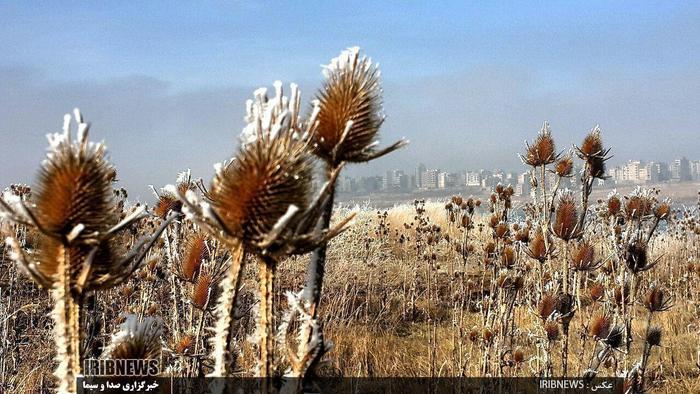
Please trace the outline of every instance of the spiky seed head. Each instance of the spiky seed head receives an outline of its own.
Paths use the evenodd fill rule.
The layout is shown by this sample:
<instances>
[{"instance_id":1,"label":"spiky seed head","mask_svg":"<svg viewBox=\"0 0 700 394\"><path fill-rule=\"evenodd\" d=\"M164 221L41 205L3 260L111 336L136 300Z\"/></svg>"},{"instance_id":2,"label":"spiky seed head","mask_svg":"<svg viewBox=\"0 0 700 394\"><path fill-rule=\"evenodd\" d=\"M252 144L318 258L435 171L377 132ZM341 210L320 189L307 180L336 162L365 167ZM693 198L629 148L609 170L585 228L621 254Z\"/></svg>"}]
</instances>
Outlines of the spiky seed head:
<instances>
[{"instance_id":1,"label":"spiky seed head","mask_svg":"<svg viewBox=\"0 0 700 394\"><path fill-rule=\"evenodd\" d=\"M619 348L623 341L624 328L621 324L611 329L608 335L604 340L605 343L613 349Z\"/></svg>"},{"instance_id":2,"label":"spiky seed head","mask_svg":"<svg viewBox=\"0 0 700 394\"><path fill-rule=\"evenodd\" d=\"M592 301L596 302L601 300L604 296L605 294L605 290L604 286L600 283L594 283L590 288L589 293L590 291L590 296Z\"/></svg>"},{"instance_id":3,"label":"spiky seed head","mask_svg":"<svg viewBox=\"0 0 700 394\"><path fill-rule=\"evenodd\" d=\"M486 256L491 255L496 252L495 251L496 247L495 243L491 242L489 242L484 246L484 250Z\"/></svg>"},{"instance_id":4,"label":"spiky seed head","mask_svg":"<svg viewBox=\"0 0 700 394\"><path fill-rule=\"evenodd\" d=\"M112 187L115 171L111 164L107 161L105 145L92 143L87 140L89 125L83 122L78 109L78 137L75 141L71 139L70 121L71 117L67 114L63 133L49 135L50 148L46 158L42 163L33 192L35 205L33 212L44 231L39 235L36 271L41 275L31 275L43 287L52 287L55 280L60 261L64 261L64 255L67 250L70 255L70 275L72 288L83 269L86 259L95 246L95 234L103 234L118 222L117 206ZM109 241L103 241L99 244L97 255L92 264L90 273L82 290L90 290L98 286L97 279L109 275L120 275L118 264L120 251L117 244ZM83 227L77 234L73 231Z\"/></svg>"},{"instance_id":5,"label":"spiky seed head","mask_svg":"<svg viewBox=\"0 0 700 394\"><path fill-rule=\"evenodd\" d=\"M671 209L670 205L666 202L660 202L654 209L654 216L658 219L663 220L667 219L671 211Z\"/></svg>"},{"instance_id":6,"label":"spiky seed head","mask_svg":"<svg viewBox=\"0 0 700 394\"><path fill-rule=\"evenodd\" d=\"M195 233L188 241L185 250L184 256L180 264L180 274L185 281L194 282L197 275L204 260L208 259L208 250L206 246L206 238L203 234Z\"/></svg>"},{"instance_id":7,"label":"spiky seed head","mask_svg":"<svg viewBox=\"0 0 700 394\"><path fill-rule=\"evenodd\" d=\"M672 302L671 298L666 290L662 288L657 286L653 286L648 292L645 297L644 302L644 306L651 312L657 312L666 311L672 307Z\"/></svg>"},{"instance_id":8,"label":"spiky seed head","mask_svg":"<svg viewBox=\"0 0 700 394\"><path fill-rule=\"evenodd\" d=\"M216 286L215 278L209 273L202 273L196 280L191 296L192 303L198 310L204 310L211 299L213 299L212 294L215 290Z\"/></svg>"},{"instance_id":9,"label":"spiky seed head","mask_svg":"<svg viewBox=\"0 0 700 394\"><path fill-rule=\"evenodd\" d=\"M559 337L560 333L559 326L556 322L552 320L549 320L545 322L544 326L544 330L548 341L552 342L556 341Z\"/></svg>"},{"instance_id":10,"label":"spiky seed head","mask_svg":"<svg viewBox=\"0 0 700 394\"><path fill-rule=\"evenodd\" d=\"M653 213L653 204L650 198L646 196L640 195L631 195L625 205L625 215L628 220L634 219L638 220L647 216Z\"/></svg>"},{"instance_id":11,"label":"spiky seed head","mask_svg":"<svg viewBox=\"0 0 700 394\"><path fill-rule=\"evenodd\" d=\"M562 317L562 321L566 322L570 321L573 316L574 310L574 297L570 294L561 293L557 295L555 305L555 309Z\"/></svg>"},{"instance_id":12,"label":"spiky seed head","mask_svg":"<svg viewBox=\"0 0 700 394\"><path fill-rule=\"evenodd\" d=\"M380 127L385 119L382 113L382 93L379 68L368 58L360 54L359 48L355 47L344 51L328 65L324 68L325 80L323 86L317 94L318 106L317 127L313 137L316 143L316 153L330 164L337 164L343 161L350 162L363 162L369 159Z\"/></svg>"},{"instance_id":13,"label":"spiky seed head","mask_svg":"<svg viewBox=\"0 0 700 394\"><path fill-rule=\"evenodd\" d=\"M151 316L156 315L159 310L159 306L157 304L153 303L151 304L150 304L146 312L147 315Z\"/></svg>"},{"instance_id":14,"label":"spiky seed head","mask_svg":"<svg viewBox=\"0 0 700 394\"><path fill-rule=\"evenodd\" d=\"M131 297L134 293L134 289L133 287L129 285L124 285L126 286L122 287L122 295L127 299Z\"/></svg>"},{"instance_id":15,"label":"spiky seed head","mask_svg":"<svg viewBox=\"0 0 700 394\"><path fill-rule=\"evenodd\" d=\"M542 128L539 133L537 138L532 145L528 144L525 155L520 157L524 163L533 167L537 167L550 164L556 161L558 157L556 150L554 141L552 137L548 122L544 122Z\"/></svg>"},{"instance_id":16,"label":"spiky seed head","mask_svg":"<svg viewBox=\"0 0 700 394\"><path fill-rule=\"evenodd\" d=\"M179 354L186 354L192 352L194 345L194 336L189 334L185 334L175 345L175 352Z\"/></svg>"},{"instance_id":17,"label":"spiky seed head","mask_svg":"<svg viewBox=\"0 0 700 394\"><path fill-rule=\"evenodd\" d=\"M471 221L470 217L466 214L463 214L461 220L461 226L464 228L468 228L471 222Z\"/></svg>"},{"instance_id":18,"label":"spiky seed head","mask_svg":"<svg viewBox=\"0 0 700 394\"><path fill-rule=\"evenodd\" d=\"M556 300L554 296L549 293L545 293L538 304L538 308L537 309L538 315L541 319L546 320L556 311Z\"/></svg>"},{"instance_id":19,"label":"spiky seed head","mask_svg":"<svg viewBox=\"0 0 700 394\"><path fill-rule=\"evenodd\" d=\"M513 353L513 361L517 364L523 363L525 359L525 355L523 350L518 348Z\"/></svg>"},{"instance_id":20,"label":"spiky seed head","mask_svg":"<svg viewBox=\"0 0 700 394\"><path fill-rule=\"evenodd\" d=\"M649 346L660 346L662 338L662 329L659 327L651 327L648 331L645 339Z\"/></svg>"},{"instance_id":21,"label":"spiky seed head","mask_svg":"<svg viewBox=\"0 0 700 394\"><path fill-rule=\"evenodd\" d=\"M502 238L506 237L509 233L509 229L507 224L503 222L499 222L501 223L498 223L495 229L495 233L498 238Z\"/></svg>"},{"instance_id":22,"label":"spiky seed head","mask_svg":"<svg viewBox=\"0 0 700 394\"><path fill-rule=\"evenodd\" d=\"M572 252L571 259L572 266L574 270L581 271L591 271L596 269L600 264L595 259L595 248L590 243L586 242L582 242L575 246Z\"/></svg>"},{"instance_id":23,"label":"spiky seed head","mask_svg":"<svg viewBox=\"0 0 700 394\"><path fill-rule=\"evenodd\" d=\"M541 230L536 232L534 237L530 240L528 248L526 251L529 257L542 262L546 260L548 253L547 244L545 238Z\"/></svg>"},{"instance_id":24,"label":"spiky seed head","mask_svg":"<svg viewBox=\"0 0 700 394\"><path fill-rule=\"evenodd\" d=\"M555 220L553 226L553 231L556 236L563 240L567 241L576 238L581 234L581 230L578 227L578 216L576 204L571 193L564 193L559 199L555 214Z\"/></svg>"},{"instance_id":25,"label":"spiky seed head","mask_svg":"<svg viewBox=\"0 0 700 394\"><path fill-rule=\"evenodd\" d=\"M589 327L589 334L597 340L603 339L607 338L610 332L612 322L609 316L602 313L597 313L591 320Z\"/></svg>"},{"instance_id":26,"label":"spiky seed head","mask_svg":"<svg viewBox=\"0 0 700 394\"><path fill-rule=\"evenodd\" d=\"M599 131L593 130L585 137L579 149L580 153L583 157L582 158L598 155L603 152L603 146L601 137Z\"/></svg>"},{"instance_id":27,"label":"spiky seed head","mask_svg":"<svg viewBox=\"0 0 700 394\"><path fill-rule=\"evenodd\" d=\"M170 212L180 212L182 208L182 203L177 196L171 193L165 192L159 196L153 211L155 215L163 219L167 217Z\"/></svg>"},{"instance_id":28,"label":"spiky seed head","mask_svg":"<svg viewBox=\"0 0 700 394\"><path fill-rule=\"evenodd\" d=\"M211 206L221 219L228 233L242 241L250 248L263 239L292 205L304 211L310 203L312 189L311 184L313 161L305 139L300 134L299 120L293 118L291 114L298 110L291 105L294 100L288 100L280 93L275 99L269 100L262 89L256 92L256 101L249 103L247 122L241 137L242 142L236 158L223 169L217 171L210 190Z\"/></svg>"},{"instance_id":29,"label":"spiky seed head","mask_svg":"<svg viewBox=\"0 0 700 394\"><path fill-rule=\"evenodd\" d=\"M530 234L528 228L524 228L516 233L514 237L515 241L527 244L530 240L529 238Z\"/></svg>"},{"instance_id":30,"label":"spiky seed head","mask_svg":"<svg viewBox=\"0 0 700 394\"><path fill-rule=\"evenodd\" d=\"M610 157L607 156L609 150L605 150L602 140L600 128L596 127L585 137L580 147L577 148L579 157L586 161L588 174L593 178L605 179L605 163Z\"/></svg>"},{"instance_id":31,"label":"spiky seed head","mask_svg":"<svg viewBox=\"0 0 700 394\"><path fill-rule=\"evenodd\" d=\"M162 346L161 343L162 327L161 323L158 319L151 317L147 317L140 321L136 315L128 315L125 322L121 325L120 329L112 338L110 346L105 350L111 359L157 359L160 355Z\"/></svg>"},{"instance_id":32,"label":"spiky seed head","mask_svg":"<svg viewBox=\"0 0 700 394\"><path fill-rule=\"evenodd\" d=\"M571 177L573 170L573 161L570 156L566 156L557 161L555 168L555 173L560 177Z\"/></svg>"},{"instance_id":33,"label":"spiky seed head","mask_svg":"<svg viewBox=\"0 0 700 394\"><path fill-rule=\"evenodd\" d=\"M620 200L617 196L613 195L608 198L607 203L607 215L610 216L615 216L620 212L621 208L621 202Z\"/></svg>"},{"instance_id":34,"label":"spiky seed head","mask_svg":"<svg viewBox=\"0 0 700 394\"><path fill-rule=\"evenodd\" d=\"M642 272L650 269L654 265L649 263L647 252L647 244L643 240L639 240L630 244L627 249L627 253L625 261L628 269L634 273Z\"/></svg>"}]
</instances>

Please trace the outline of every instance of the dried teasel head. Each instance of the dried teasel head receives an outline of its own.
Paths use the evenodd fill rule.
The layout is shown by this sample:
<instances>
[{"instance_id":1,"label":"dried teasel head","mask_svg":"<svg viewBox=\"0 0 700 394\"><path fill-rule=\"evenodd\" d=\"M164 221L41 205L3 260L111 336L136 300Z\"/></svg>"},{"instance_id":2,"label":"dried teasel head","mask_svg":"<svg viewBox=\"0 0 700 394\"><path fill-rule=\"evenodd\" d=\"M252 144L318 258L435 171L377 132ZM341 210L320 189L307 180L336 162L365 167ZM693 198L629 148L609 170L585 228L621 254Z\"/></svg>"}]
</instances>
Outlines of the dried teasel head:
<instances>
[{"instance_id":1,"label":"dried teasel head","mask_svg":"<svg viewBox=\"0 0 700 394\"><path fill-rule=\"evenodd\" d=\"M653 201L647 196L641 193L639 195L633 195L628 197L624 207L625 215L628 220L633 220L631 219L639 220L645 218L653 213Z\"/></svg>"},{"instance_id":2,"label":"dried teasel head","mask_svg":"<svg viewBox=\"0 0 700 394\"><path fill-rule=\"evenodd\" d=\"M46 159L42 163L33 192L34 208L23 205L25 212L38 232L36 262L31 263L14 239L8 241L15 251L13 255L20 265L37 283L46 288L52 288L57 281L63 279L57 277L63 262L69 263L67 270L71 289L77 293L89 290L101 289L118 285L128 278L137 268L130 265L133 261L121 258L123 254L119 244L109 236L120 219L112 185L116 172L105 156L105 146L100 143L92 143L88 141L89 124L83 121L81 113L76 108L74 117L78 125L77 139L72 139L70 114L65 116L63 132L48 135L50 146ZM6 209L10 206L3 200L2 208Z\"/></svg>"},{"instance_id":3,"label":"dried teasel head","mask_svg":"<svg viewBox=\"0 0 700 394\"><path fill-rule=\"evenodd\" d=\"M621 208L621 202L619 198L615 195L611 195L608 199L606 205L607 210L606 212L607 216L615 216L620 212Z\"/></svg>"},{"instance_id":4,"label":"dried teasel head","mask_svg":"<svg viewBox=\"0 0 700 394\"><path fill-rule=\"evenodd\" d=\"M554 170L557 176L562 177L571 177L573 172L573 160L569 155L558 160L556 163Z\"/></svg>"},{"instance_id":5,"label":"dried teasel head","mask_svg":"<svg viewBox=\"0 0 700 394\"><path fill-rule=\"evenodd\" d=\"M212 183L210 193L211 206L228 233L253 248L266 237L280 219L287 213L291 206L304 210L310 203L312 190L311 185L313 159L307 147L307 142L299 136L290 110L285 108L281 103L284 98L280 93L272 100L268 100L265 89L258 89L256 93L255 103L248 103L248 125L244 130L241 144L236 159L224 166L219 168Z\"/></svg>"},{"instance_id":6,"label":"dried teasel head","mask_svg":"<svg viewBox=\"0 0 700 394\"><path fill-rule=\"evenodd\" d=\"M652 268L656 265L656 262L651 262L649 261L647 249L648 247L647 243L641 240L638 240L628 245L625 261L627 267L631 272L636 273L646 271Z\"/></svg>"},{"instance_id":7,"label":"dried teasel head","mask_svg":"<svg viewBox=\"0 0 700 394\"><path fill-rule=\"evenodd\" d=\"M111 343L105 352L111 359L156 359L160 357L162 347L161 338L163 332L161 323L158 319L151 317L147 317L140 321L136 315L128 315L125 322L121 325L120 329L112 338Z\"/></svg>"},{"instance_id":8,"label":"dried teasel head","mask_svg":"<svg viewBox=\"0 0 700 394\"><path fill-rule=\"evenodd\" d=\"M507 223L501 222L496 225L496 226L494 230L496 237L500 238L504 238L509 235L510 232Z\"/></svg>"},{"instance_id":9,"label":"dried teasel head","mask_svg":"<svg viewBox=\"0 0 700 394\"><path fill-rule=\"evenodd\" d=\"M555 212L555 217L554 222L552 225L552 230L555 235L561 239L566 241L580 237L582 232L578 225L578 218L577 207L572 194L565 191L560 197Z\"/></svg>"},{"instance_id":10,"label":"dried teasel head","mask_svg":"<svg viewBox=\"0 0 700 394\"><path fill-rule=\"evenodd\" d=\"M673 299L669 295L668 291L658 286L653 286L646 295L644 299L644 306L651 312L661 312L669 310L673 305Z\"/></svg>"},{"instance_id":11,"label":"dried teasel head","mask_svg":"<svg viewBox=\"0 0 700 394\"><path fill-rule=\"evenodd\" d=\"M174 193L164 192L158 195L158 199L152 212L157 216L161 218L166 218L170 212L180 212L182 208L182 203L178 197Z\"/></svg>"},{"instance_id":12,"label":"dried teasel head","mask_svg":"<svg viewBox=\"0 0 700 394\"><path fill-rule=\"evenodd\" d=\"M180 274L183 280L193 283L197 275L203 262L207 259L209 254L206 243L206 237L202 234L196 233L189 238L186 245L183 258L181 259L180 266Z\"/></svg>"},{"instance_id":13,"label":"dried teasel head","mask_svg":"<svg viewBox=\"0 0 700 394\"><path fill-rule=\"evenodd\" d=\"M654 209L653 213L656 218L660 220L667 220L671 212L671 208L668 202L660 202Z\"/></svg>"},{"instance_id":14,"label":"dried teasel head","mask_svg":"<svg viewBox=\"0 0 700 394\"><path fill-rule=\"evenodd\" d=\"M216 171L210 190L203 192L206 201L201 201L195 192L189 191L179 197L185 202L184 213L207 231L228 247L243 248L244 252L270 256L271 261L276 261L287 255L307 253L346 229L354 214L350 214L331 229L319 229L317 225L321 218L324 205L332 193L334 183L342 165L330 169L328 180L320 189L316 197L311 199L312 186L311 179L314 166L310 137L313 133L312 120L304 121L299 117L300 93L296 85L292 85L290 99L283 95L281 82L277 81L275 85L276 97L268 99L265 87L255 91L255 99L247 102L246 125L241 135L241 143L236 159L215 167ZM176 190L175 186L169 186L169 190Z\"/></svg>"},{"instance_id":15,"label":"dried teasel head","mask_svg":"<svg viewBox=\"0 0 700 394\"><path fill-rule=\"evenodd\" d=\"M468 336L468 337L471 342L475 342L479 340L480 339L480 335L479 331L475 328L472 328L469 333Z\"/></svg>"},{"instance_id":16,"label":"dried teasel head","mask_svg":"<svg viewBox=\"0 0 700 394\"><path fill-rule=\"evenodd\" d=\"M602 263L602 261L597 261L595 257L595 247L589 243L584 241L577 244L574 247L571 254L571 265L574 270L579 271L592 271L598 268Z\"/></svg>"},{"instance_id":17,"label":"dried teasel head","mask_svg":"<svg viewBox=\"0 0 700 394\"><path fill-rule=\"evenodd\" d=\"M588 174L592 179L594 178L605 179L605 162L611 158L608 155L610 149L605 149L602 142L600 127L596 126L584 139L580 147L577 147L579 157L586 162L586 166Z\"/></svg>"},{"instance_id":18,"label":"dried teasel head","mask_svg":"<svg viewBox=\"0 0 700 394\"><path fill-rule=\"evenodd\" d=\"M539 133L537 138L531 145L526 142L526 151L525 155L521 155L521 160L526 164L533 167L537 167L553 163L557 160L558 156L556 152L555 144L551 134L549 123L545 121Z\"/></svg>"},{"instance_id":19,"label":"dried teasel head","mask_svg":"<svg viewBox=\"0 0 700 394\"><path fill-rule=\"evenodd\" d=\"M549 293L544 293L540 301L537 306L537 313L539 317L543 320L549 319L552 314L556 311L556 299L553 295Z\"/></svg>"},{"instance_id":20,"label":"dried teasel head","mask_svg":"<svg viewBox=\"0 0 700 394\"><path fill-rule=\"evenodd\" d=\"M530 229L528 228L523 228L515 234L515 238L514 236L515 241L520 242L526 244L530 242Z\"/></svg>"},{"instance_id":21,"label":"dried teasel head","mask_svg":"<svg viewBox=\"0 0 700 394\"><path fill-rule=\"evenodd\" d=\"M207 272L203 272L197 279L192 290L191 297L191 301L193 306L200 310L205 310L215 307L211 301L216 298L216 293L218 289L218 282L215 276Z\"/></svg>"},{"instance_id":22,"label":"dried teasel head","mask_svg":"<svg viewBox=\"0 0 700 394\"><path fill-rule=\"evenodd\" d=\"M485 244L484 248L484 252L486 256L490 256L494 254L495 252L496 247L495 243L491 242L489 242Z\"/></svg>"},{"instance_id":23,"label":"dried teasel head","mask_svg":"<svg viewBox=\"0 0 700 394\"><path fill-rule=\"evenodd\" d=\"M560 333L559 325L558 325L556 321L552 320L547 320L544 325L544 329L547 339L549 342L553 342L559 339Z\"/></svg>"},{"instance_id":24,"label":"dried teasel head","mask_svg":"<svg viewBox=\"0 0 700 394\"><path fill-rule=\"evenodd\" d=\"M589 335L597 340L606 339L609 334L611 329L612 323L610 316L602 313L596 313L591 320L589 326Z\"/></svg>"},{"instance_id":25,"label":"dried teasel head","mask_svg":"<svg viewBox=\"0 0 700 394\"><path fill-rule=\"evenodd\" d=\"M317 116L311 115L317 126L313 135L316 145L316 153L333 167L342 162L366 162L391 152L405 145L405 141L400 141L382 150L375 150L377 136L384 119L382 111L382 91L380 83L380 73L377 65L365 56L360 55L360 48L354 47L344 51L328 65L324 69L325 81L317 96L318 103Z\"/></svg>"},{"instance_id":26,"label":"dried teasel head","mask_svg":"<svg viewBox=\"0 0 700 394\"><path fill-rule=\"evenodd\" d=\"M611 348L615 349L619 348L622 344L623 340L624 326L619 325L612 328L605 339L602 341Z\"/></svg>"},{"instance_id":27,"label":"dried teasel head","mask_svg":"<svg viewBox=\"0 0 700 394\"><path fill-rule=\"evenodd\" d=\"M662 329L659 327L651 327L648 331L645 339L648 345L651 346L660 346L662 338Z\"/></svg>"},{"instance_id":28,"label":"dried teasel head","mask_svg":"<svg viewBox=\"0 0 700 394\"><path fill-rule=\"evenodd\" d=\"M516 364L520 364L524 362L525 360L525 354L523 350L521 349L516 349L513 353L512 358L513 360Z\"/></svg>"},{"instance_id":29,"label":"dried teasel head","mask_svg":"<svg viewBox=\"0 0 700 394\"><path fill-rule=\"evenodd\" d=\"M541 263L544 262L551 251L547 246L551 247L552 243L551 241L546 240L542 230L540 230L535 233L535 235L530 241L528 247L525 251L528 256L533 259L537 260Z\"/></svg>"},{"instance_id":30,"label":"dried teasel head","mask_svg":"<svg viewBox=\"0 0 700 394\"><path fill-rule=\"evenodd\" d=\"M605 295L605 290L604 286L600 283L595 283L590 287L589 292L592 301L596 302L602 300Z\"/></svg>"},{"instance_id":31,"label":"dried teasel head","mask_svg":"<svg viewBox=\"0 0 700 394\"><path fill-rule=\"evenodd\" d=\"M194 336L190 334L184 334L174 345L173 349L175 353L180 354L187 354L192 352L194 348L194 344L195 340Z\"/></svg>"},{"instance_id":32,"label":"dried teasel head","mask_svg":"<svg viewBox=\"0 0 700 394\"><path fill-rule=\"evenodd\" d=\"M566 326L571 320L575 312L575 305L574 298L571 294L559 293L556 298L555 309L560 316L562 321Z\"/></svg>"},{"instance_id":33,"label":"dried teasel head","mask_svg":"<svg viewBox=\"0 0 700 394\"><path fill-rule=\"evenodd\" d=\"M484 343L489 343L494 339L495 335L493 331L490 328L486 327L488 328L484 328L482 332L482 339Z\"/></svg>"}]
</instances>

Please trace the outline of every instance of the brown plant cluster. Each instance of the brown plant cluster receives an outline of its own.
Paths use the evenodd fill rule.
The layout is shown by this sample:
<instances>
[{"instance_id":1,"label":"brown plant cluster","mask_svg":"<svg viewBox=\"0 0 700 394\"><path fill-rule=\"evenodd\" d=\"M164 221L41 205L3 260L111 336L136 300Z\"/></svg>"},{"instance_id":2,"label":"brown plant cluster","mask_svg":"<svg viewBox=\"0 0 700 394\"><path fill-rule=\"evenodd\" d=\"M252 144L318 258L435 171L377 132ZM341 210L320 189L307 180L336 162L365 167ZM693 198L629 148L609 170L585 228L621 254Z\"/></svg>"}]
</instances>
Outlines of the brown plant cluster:
<instances>
[{"instance_id":1,"label":"brown plant cluster","mask_svg":"<svg viewBox=\"0 0 700 394\"><path fill-rule=\"evenodd\" d=\"M371 160L402 146L401 142L376 151L373 143L382 120L377 68L353 48L329 65L317 106L307 117L299 113L297 89L287 98L279 88L273 98L258 90L246 118L250 121L234 159L221 164L209 186L185 172L174 185L158 191L153 207L129 201L125 191L114 188L115 171L105 158L103 148L86 144L87 125L76 115L82 135L74 141L69 134L52 144L55 153L40 171L37 186L10 185L2 196L0 228L7 239L0 262L0 332L4 333L0 353L0 392L71 392L65 380L79 374L80 360L99 357L158 359L162 376L295 376L448 376L546 376L624 376L629 392L661 391L698 392L700 375L700 207L679 207L661 196L661 191L638 189L627 195L611 194L594 202L589 199L596 180L605 179L605 164L610 152L596 127L568 155L557 152L552 131L547 123L522 156L535 188L528 201L519 201L511 185L499 185L484 199L457 195L437 203L420 199L385 211L366 208L355 211L333 205L333 184L344 164ZM318 189L312 188L316 160L326 167ZM562 190L563 178L576 178L581 190Z\"/></svg>"}]
</instances>

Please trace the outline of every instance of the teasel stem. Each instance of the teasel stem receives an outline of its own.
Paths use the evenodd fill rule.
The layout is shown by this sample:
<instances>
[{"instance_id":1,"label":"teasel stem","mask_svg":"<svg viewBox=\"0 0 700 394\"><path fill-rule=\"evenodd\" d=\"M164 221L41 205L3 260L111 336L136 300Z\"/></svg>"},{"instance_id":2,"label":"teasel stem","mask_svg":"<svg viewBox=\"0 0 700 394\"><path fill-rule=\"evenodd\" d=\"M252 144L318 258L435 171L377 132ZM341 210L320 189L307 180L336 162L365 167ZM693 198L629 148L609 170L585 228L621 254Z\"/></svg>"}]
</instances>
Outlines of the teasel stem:
<instances>
[{"instance_id":1,"label":"teasel stem","mask_svg":"<svg viewBox=\"0 0 700 394\"><path fill-rule=\"evenodd\" d=\"M562 289L564 294L569 294L569 260L568 262L569 254L569 241L564 241L563 262L563 266Z\"/></svg>"},{"instance_id":2,"label":"teasel stem","mask_svg":"<svg viewBox=\"0 0 700 394\"><path fill-rule=\"evenodd\" d=\"M177 262L170 236L170 231L166 228L164 231L165 244L166 248L166 255L171 269L168 271L170 272L169 279L171 291L172 305L172 311L173 327L175 335L179 335L180 330L180 326L179 322L180 318L178 298L179 298L178 291L179 285L177 287L175 275Z\"/></svg>"},{"instance_id":3,"label":"teasel stem","mask_svg":"<svg viewBox=\"0 0 700 394\"><path fill-rule=\"evenodd\" d=\"M325 273L325 268L327 248L327 242L325 242L313 251L310 262L306 282L306 292L310 296L312 317L316 319L322 290L323 281ZM335 182L329 183L328 199L325 204L320 223L323 229L329 228L331 220L335 195ZM332 179L333 173L337 169L331 169L330 166L327 170L327 179Z\"/></svg>"},{"instance_id":4,"label":"teasel stem","mask_svg":"<svg viewBox=\"0 0 700 394\"><path fill-rule=\"evenodd\" d=\"M648 313L645 332L644 341L644 347L642 356L642 360L640 368L640 372L641 382L640 384L641 388L641 392L644 392L645 380L645 373L649 358L651 350L651 346L647 340L650 331L653 312L649 311Z\"/></svg>"},{"instance_id":5,"label":"teasel stem","mask_svg":"<svg viewBox=\"0 0 700 394\"><path fill-rule=\"evenodd\" d=\"M547 199L546 186L546 175L545 173L546 169L546 165L542 165L541 168L541 181L540 183L542 191L542 208L543 220L544 218L545 220L548 215Z\"/></svg>"},{"instance_id":6,"label":"teasel stem","mask_svg":"<svg viewBox=\"0 0 700 394\"><path fill-rule=\"evenodd\" d=\"M566 377L568 370L569 327L570 323L568 320L564 320L562 326L564 335L562 347L562 376ZM563 259L564 263L563 270L563 292L566 298L569 294L569 240L564 241L564 246Z\"/></svg>"},{"instance_id":7,"label":"teasel stem","mask_svg":"<svg viewBox=\"0 0 700 394\"><path fill-rule=\"evenodd\" d=\"M52 293L55 303L52 314L55 324L54 330L57 352L56 359L60 362L54 374L59 380L58 393L76 393L76 379L81 371L80 348L80 300L81 296L72 292L70 282L71 278L70 267L70 250L64 245L58 261L57 274L60 279L55 283Z\"/></svg>"},{"instance_id":8,"label":"teasel stem","mask_svg":"<svg viewBox=\"0 0 700 394\"><path fill-rule=\"evenodd\" d=\"M209 295L207 296L207 300L202 308L199 320L195 337L194 354L197 359L198 376L202 376L201 372L202 366L202 362L198 352L199 352L199 346L200 342L201 334L203 330L204 324L205 319L208 308L211 302L211 294L212 290L210 287L209 291Z\"/></svg>"},{"instance_id":9,"label":"teasel stem","mask_svg":"<svg viewBox=\"0 0 700 394\"><path fill-rule=\"evenodd\" d=\"M568 371L568 356L569 350L568 352L569 342L569 323L563 323L563 329L564 335L562 349L562 376L566 378Z\"/></svg>"},{"instance_id":10,"label":"teasel stem","mask_svg":"<svg viewBox=\"0 0 700 394\"><path fill-rule=\"evenodd\" d=\"M262 392L267 392L268 379L272 376L273 372L274 352L274 335L273 331L274 305L273 292L277 261L268 255L264 255L259 260L259 290L260 294L259 317L259 325L258 329L260 358L259 376L263 378L262 385Z\"/></svg>"},{"instance_id":11,"label":"teasel stem","mask_svg":"<svg viewBox=\"0 0 700 394\"><path fill-rule=\"evenodd\" d=\"M581 179L582 183L581 203L581 212L578 227L581 230L585 229L585 219L587 214L589 199L589 197L592 191L592 185L594 178L589 175L589 165L587 161L584 165L584 174Z\"/></svg>"},{"instance_id":12,"label":"teasel stem","mask_svg":"<svg viewBox=\"0 0 700 394\"><path fill-rule=\"evenodd\" d=\"M231 326L236 306L236 302L240 285L242 268L244 264L245 254L244 246L238 242L232 248L231 259L231 265L228 270L227 275L221 280L221 293L217 302L217 310L216 308L217 322L215 328L215 334L212 340L214 347L212 357L215 363L214 368L210 376L215 377L223 377L228 376L228 368L230 364L228 360L230 356L230 347L233 331Z\"/></svg>"}]
</instances>

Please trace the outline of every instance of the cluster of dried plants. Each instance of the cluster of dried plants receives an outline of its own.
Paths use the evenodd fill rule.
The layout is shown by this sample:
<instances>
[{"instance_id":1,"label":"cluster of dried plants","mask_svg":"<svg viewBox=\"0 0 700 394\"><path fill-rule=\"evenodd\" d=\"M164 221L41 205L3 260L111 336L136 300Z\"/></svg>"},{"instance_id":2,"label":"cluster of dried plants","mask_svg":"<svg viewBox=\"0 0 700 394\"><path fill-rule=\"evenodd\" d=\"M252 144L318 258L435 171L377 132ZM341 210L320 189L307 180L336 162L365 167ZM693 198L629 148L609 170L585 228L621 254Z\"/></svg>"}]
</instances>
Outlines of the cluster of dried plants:
<instances>
[{"instance_id":1,"label":"cluster of dried plants","mask_svg":"<svg viewBox=\"0 0 700 394\"><path fill-rule=\"evenodd\" d=\"M286 94L278 81L271 98L263 87L246 104L245 126L232 159L216 165L214 178L206 183L184 171L173 185L153 189L157 200L152 207L129 200L126 190L115 188L116 170L106 159L104 145L87 141L89 126L78 112L66 118L63 132L49 137L50 146L34 187L18 184L7 187L0 200L0 229L7 240L0 257L0 391L36 392L46 390L73 392L85 358L158 359L162 376L262 376L263 391L277 390L282 377L295 378L283 389L296 392L315 376L586 376L623 376L630 393L652 390L666 384L687 391L697 390L700 373L700 224L699 207L678 208L653 189L593 198L597 183L606 178L605 165L610 156L597 127L588 133L581 144L559 152L547 122L521 157L530 174L531 198L517 197L511 185L499 185L485 199L457 195L438 204L419 200L384 211L334 204L336 179L346 164L369 161L402 147L404 140L379 150L375 143L383 119L378 67L352 47L324 68L324 83L305 112L296 84ZM75 138L70 126L73 119L78 123ZM52 368L56 378L44 377Z\"/></svg>"}]
</instances>

